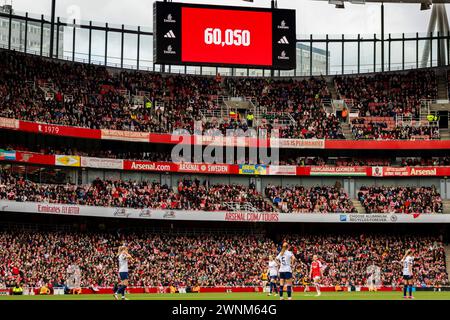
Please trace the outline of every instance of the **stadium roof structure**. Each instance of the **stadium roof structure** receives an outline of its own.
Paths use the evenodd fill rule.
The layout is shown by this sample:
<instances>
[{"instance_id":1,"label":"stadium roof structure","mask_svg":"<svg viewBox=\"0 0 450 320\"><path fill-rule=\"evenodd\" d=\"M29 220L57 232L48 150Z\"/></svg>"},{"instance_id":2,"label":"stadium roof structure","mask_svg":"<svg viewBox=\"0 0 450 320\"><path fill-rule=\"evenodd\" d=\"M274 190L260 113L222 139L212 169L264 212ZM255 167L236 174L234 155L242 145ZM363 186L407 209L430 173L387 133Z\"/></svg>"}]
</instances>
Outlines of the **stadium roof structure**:
<instances>
[{"instance_id":1,"label":"stadium roof structure","mask_svg":"<svg viewBox=\"0 0 450 320\"><path fill-rule=\"evenodd\" d=\"M427 34L430 34L436 31L442 35L447 35L450 31L448 19L445 4L450 2L450 0L313 0L316 1L327 1L329 4L334 5L338 9L345 9L345 2L353 4L377 3L381 3L381 32L382 42L384 39L384 3L409 4L420 4L420 10L425 10L432 9L428 26ZM427 40L423 49L422 56L421 67L426 67L429 55L430 55L430 40ZM441 42L438 54L441 62L444 57L446 50L446 44L444 40L438 40ZM382 49L382 57L383 55L383 47Z\"/></svg>"},{"instance_id":2,"label":"stadium roof structure","mask_svg":"<svg viewBox=\"0 0 450 320\"><path fill-rule=\"evenodd\" d=\"M319 1L338 2L349 2L353 4L375 3L405 3L410 4L417 3L415 4L427 3L434 4L432 3L439 4L450 3L450 0L435 0L431 1L421 0L382 0L384 1L378 0L343 0L339 1L327 0L313 0L315 1Z\"/></svg>"}]
</instances>

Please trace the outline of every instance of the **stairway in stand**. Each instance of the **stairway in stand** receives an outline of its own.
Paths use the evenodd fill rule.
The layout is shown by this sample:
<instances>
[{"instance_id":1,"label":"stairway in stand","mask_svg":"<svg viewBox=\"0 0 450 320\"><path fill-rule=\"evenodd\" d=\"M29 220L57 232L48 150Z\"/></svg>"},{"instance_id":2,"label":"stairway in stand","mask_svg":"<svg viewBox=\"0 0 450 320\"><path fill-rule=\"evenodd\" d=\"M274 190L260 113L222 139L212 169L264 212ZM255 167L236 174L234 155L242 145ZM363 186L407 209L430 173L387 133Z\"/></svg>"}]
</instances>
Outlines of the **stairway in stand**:
<instances>
[{"instance_id":1,"label":"stairway in stand","mask_svg":"<svg viewBox=\"0 0 450 320\"><path fill-rule=\"evenodd\" d=\"M445 245L444 248L445 252L446 268L447 274L450 281L450 245Z\"/></svg>"},{"instance_id":2,"label":"stairway in stand","mask_svg":"<svg viewBox=\"0 0 450 320\"><path fill-rule=\"evenodd\" d=\"M441 70L437 71L437 86L438 91L437 98L440 100L447 100L448 98L448 85L447 70Z\"/></svg>"},{"instance_id":3,"label":"stairway in stand","mask_svg":"<svg viewBox=\"0 0 450 320\"><path fill-rule=\"evenodd\" d=\"M443 206L443 212L446 214L450 214L450 199L444 199L442 200Z\"/></svg>"},{"instance_id":4,"label":"stairway in stand","mask_svg":"<svg viewBox=\"0 0 450 320\"><path fill-rule=\"evenodd\" d=\"M366 212L360 201L357 199L352 199L352 202L354 206L358 213L362 214L366 213Z\"/></svg>"},{"instance_id":5,"label":"stairway in stand","mask_svg":"<svg viewBox=\"0 0 450 320\"><path fill-rule=\"evenodd\" d=\"M352 140L353 138L352 131L349 123L341 123L342 130L344 135L347 140Z\"/></svg>"},{"instance_id":6,"label":"stairway in stand","mask_svg":"<svg viewBox=\"0 0 450 320\"><path fill-rule=\"evenodd\" d=\"M450 134L449 129L440 129L440 136L441 140L450 140Z\"/></svg>"},{"instance_id":7,"label":"stairway in stand","mask_svg":"<svg viewBox=\"0 0 450 320\"><path fill-rule=\"evenodd\" d=\"M336 100L337 98L337 91L336 91L333 78L331 78L327 81L327 85L330 95L331 93L331 99Z\"/></svg>"}]
</instances>

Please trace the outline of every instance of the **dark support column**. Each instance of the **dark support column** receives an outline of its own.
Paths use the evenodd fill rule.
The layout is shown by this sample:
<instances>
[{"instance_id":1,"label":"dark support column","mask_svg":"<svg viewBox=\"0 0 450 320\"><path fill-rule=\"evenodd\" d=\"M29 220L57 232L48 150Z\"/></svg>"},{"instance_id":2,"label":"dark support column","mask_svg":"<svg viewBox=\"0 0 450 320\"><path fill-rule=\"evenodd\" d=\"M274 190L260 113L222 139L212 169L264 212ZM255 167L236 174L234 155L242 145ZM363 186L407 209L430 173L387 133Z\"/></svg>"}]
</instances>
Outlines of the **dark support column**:
<instances>
[{"instance_id":1,"label":"dark support column","mask_svg":"<svg viewBox=\"0 0 450 320\"><path fill-rule=\"evenodd\" d=\"M53 58L54 54L52 53L54 53L53 48L54 50L54 32L55 20L55 16L56 0L52 0L51 12L51 16L50 35L50 55L49 53L50 58Z\"/></svg>"},{"instance_id":2,"label":"dark support column","mask_svg":"<svg viewBox=\"0 0 450 320\"><path fill-rule=\"evenodd\" d=\"M359 33L358 35L357 50L357 73L360 73L360 46L361 40L360 42L361 38Z\"/></svg>"},{"instance_id":3,"label":"dark support column","mask_svg":"<svg viewBox=\"0 0 450 320\"><path fill-rule=\"evenodd\" d=\"M91 61L92 45L92 21L90 21L89 24L89 38L88 42L89 40L88 47L88 62L90 65Z\"/></svg>"},{"instance_id":4,"label":"dark support column","mask_svg":"<svg viewBox=\"0 0 450 320\"><path fill-rule=\"evenodd\" d=\"M388 70L391 71L391 43L392 45L391 39L391 35L389 32L388 43Z\"/></svg>"},{"instance_id":5,"label":"dark support column","mask_svg":"<svg viewBox=\"0 0 450 320\"><path fill-rule=\"evenodd\" d=\"M8 40L8 48L9 50L11 49L11 45L12 29L12 8L9 12L9 23Z\"/></svg>"},{"instance_id":6,"label":"dark support column","mask_svg":"<svg viewBox=\"0 0 450 320\"><path fill-rule=\"evenodd\" d=\"M104 56L105 54L104 59L104 65L107 66L107 57L108 41L108 23L106 23L105 26L105 49Z\"/></svg>"},{"instance_id":7,"label":"dark support column","mask_svg":"<svg viewBox=\"0 0 450 320\"><path fill-rule=\"evenodd\" d=\"M40 33L41 31L40 36L40 56L42 56L43 52L43 33L44 19L44 15L41 15L41 28Z\"/></svg>"},{"instance_id":8,"label":"dark support column","mask_svg":"<svg viewBox=\"0 0 450 320\"><path fill-rule=\"evenodd\" d=\"M418 68L419 64L419 59L418 61L419 55L419 45L418 32L416 32L416 68Z\"/></svg>"},{"instance_id":9,"label":"dark support column","mask_svg":"<svg viewBox=\"0 0 450 320\"><path fill-rule=\"evenodd\" d=\"M438 30L437 35L437 39L438 37L437 42L437 65L438 67L441 66L441 50L440 46L441 40L439 39L440 37L440 33Z\"/></svg>"},{"instance_id":10,"label":"dark support column","mask_svg":"<svg viewBox=\"0 0 450 320\"><path fill-rule=\"evenodd\" d=\"M75 61L76 42L76 21L77 20L73 19L73 33L72 50L72 61Z\"/></svg>"},{"instance_id":11,"label":"dark support column","mask_svg":"<svg viewBox=\"0 0 450 320\"><path fill-rule=\"evenodd\" d=\"M446 40L447 44L446 46L447 52L447 65L449 65L450 63L450 33L448 30L447 32Z\"/></svg>"},{"instance_id":12,"label":"dark support column","mask_svg":"<svg viewBox=\"0 0 450 320\"><path fill-rule=\"evenodd\" d=\"M275 2L275 0L271 0L271 9L274 9L276 7ZM274 69L271 69L270 72L270 76L273 77L274 77ZM231 72L233 76L234 74L233 69L232 67L232 71Z\"/></svg>"},{"instance_id":13,"label":"dark support column","mask_svg":"<svg viewBox=\"0 0 450 320\"><path fill-rule=\"evenodd\" d=\"M313 64L312 61L313 49L312 51L313 47L313 41L312 43L313 36L314 35L310 34L310 62L309 64L310 68L310 76L312 76L312 68Z\"/></svg>"},{"instance_id":14,"label":"dark support column","mask_svg":"<svg viewBox=\"0 0 450 320\"><path fill-rule=\"evenodd\" d=\"M381 62L381 71L384 72L384 63L385 65L384 57L384 4L382 1L381 6Z\"/></svg>"},{"instance_id":15,"label":"dark support column","mask_svg":"<svg viewBox=\"0 0 450 320\"><path fill-rule=\"evenodd\" d=\"M60 17L58 17L57 20L57 26L56 31L57 29L56 36L56 49L55 58L58 58L59 54L59 37ZM64 52L61 54L64 55Z\"/></svg>"},{"instance_id":16,"label":"dark support column","mask_svg":"<svg viewBox=\"0 0 450 320\"><path fill-rule=\"evenodd\" d=\"M344 72L344 34L342 34L342 40L341 47L342 45L341 51L342 49L341 54L341 73L343 76Z\"/></svg>"},{"instance_id":17,"label":"dark support column","mask_svg":"<svg viewBox=\"0 0 450 320\"><path fill-rule=\"evenodd\" d=\"M56 25L56 53L55 58L58 58L59 56L59 25L61 22L58 16L58 19ZM64 49L62 53L61 51L63 58L64 56Z\"/></svg>"},{"instance_id":18,"label":"dark support column","mask_svg":"<svg viewBox=\"0 0 450 320\"><path fill-rule=\"evenodd\" d=\"M28 52L27 51L27 47L28 43L27 45L28 37L28 12L26 12L25 17L25 35L24 42L25 40L24 47L24 53Z\"/></svg>"},{"instance_id":19,"label":"dark support column","mask_svg":"<svg viewBox=\"0 0 450 320\"><path fill-rule=\"evenodd\" d=\"M329 44L328 33L326 36L326 75L330 74L329 73Z\"/></svg>"},{"instance_id":20,"label":"dark support column","mask_svg":"<svg viewBox=\"0 0 450 320\"><path fill-rule=\"evenodd\" d=\"M405 68L405 35L406 34L402 33L402 70L406 69Z\"/></svg>"},{"instance_id":21,"label":"dark support column","mask_svg":"<svg viewBox=\"0 0 450 320\"><path fill-rule=\"evenodd\" d=\"M429 35L430 51L430 67L434 66L433 65L432 56L433 58L433 44L432 40L433 34L431 31Z\"/></svg>"},{"instance_id":22,"label":"dark support column","mask_svg":"<svg viewBox=\"0 0 450 320\"><path fill-rule=\"evenodd\" d=\"M138 26L137 41L137 70L139 70L140 60L140 26Z\"/></svg>"},{"instance_id":23,"label":"dark support column","mask_svg":"<svg viewBox=\"0 0 450 320\"><path fill-rule=\"evenodd\" d=\"M374 46L374 51L373 62L374 72L376 72L376 45L377 43L376 34L374 34L374 43L373 48Z\"/></svg>"},{"instance_id":24,"label":"dark support column","mask_svg":"<svg viewBox=\"0 0 450 320\"><path fill-rule=\"evenodd\" d=\"M123 63L124 47L124 24L122 24L121 39L121 68L123 68Z\"/></svg>"}]
</instances>

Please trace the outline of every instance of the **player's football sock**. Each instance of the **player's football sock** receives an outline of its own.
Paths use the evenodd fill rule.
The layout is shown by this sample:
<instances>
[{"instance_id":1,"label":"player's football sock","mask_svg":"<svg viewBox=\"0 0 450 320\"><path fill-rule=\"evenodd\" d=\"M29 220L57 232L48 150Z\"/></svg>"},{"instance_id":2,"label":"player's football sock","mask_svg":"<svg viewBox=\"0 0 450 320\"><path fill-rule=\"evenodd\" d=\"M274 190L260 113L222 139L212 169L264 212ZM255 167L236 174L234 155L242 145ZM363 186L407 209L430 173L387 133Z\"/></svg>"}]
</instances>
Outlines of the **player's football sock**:
<instances>
[{"instance_id":1,"label":"player's football sock","mask_svg":"<svg viewBox=\"0 0 450 320\"><path fill-rule=\"evenodd\" d=\"M270 286L270 291L269 291L271 295L273 291L273 284L271 281Z\"/></svg>"},{"instance_id":2,"label":"player's football sock","mask_svg":"<svg viewBox=\"0 0 450 320\"><path fill-rule=\"evenodd\" d=\"M408 286L406 284L403 289L403 295L406 296L407 296L407 290Z\"/></svg>"},{"instance_id":3,"label":"player's football sock","mask_svg":"<svg viewBox=\"0 0 450 320\"><path fill-rule=\"evenodd\" d=\"M283 286L280 285L280 286L279 290L280 298L283 297Z\"/></svg>"},{"instance_id":4,"label":"player's football sock","mask_svg":"<svg viewBox=\"0 0 450 320\"><path fill-rule=\"evenodd\" d=\"M289 284L287 287L287 295L290 299L292 292L292 288Z\"/></svg>"},{"instance_id":5,"label":"player's football sock","mask_svg":"<svg viewBox=\"0 0 450 320\"><path fill-rule=\"evenodd\" d=\"M124 285L121 294L122 292L122 299L126 298L125 297L125 293L126 289L127 286Z\"/></svg>"},{"instance_id":6,"label":"player's football sock","mask_svg":"<svg viewBox=\"0 0 450 320\"><path fill-rule=\"evenodd\" d=\"M118 292L120 294L123 296L124 296L125 292L125 290L126 286L124 285L120 285Z\"/></svg>"},{"instance_id":7,"label":"player's football sock","mask_svg":"<svg viewBox=\"0 0 450 320\"><path fill-rule=\"evenodd\" d=\"M410 298L412 295L412 285L409 285L408 291Z\"/></svg>"}]
</instances>

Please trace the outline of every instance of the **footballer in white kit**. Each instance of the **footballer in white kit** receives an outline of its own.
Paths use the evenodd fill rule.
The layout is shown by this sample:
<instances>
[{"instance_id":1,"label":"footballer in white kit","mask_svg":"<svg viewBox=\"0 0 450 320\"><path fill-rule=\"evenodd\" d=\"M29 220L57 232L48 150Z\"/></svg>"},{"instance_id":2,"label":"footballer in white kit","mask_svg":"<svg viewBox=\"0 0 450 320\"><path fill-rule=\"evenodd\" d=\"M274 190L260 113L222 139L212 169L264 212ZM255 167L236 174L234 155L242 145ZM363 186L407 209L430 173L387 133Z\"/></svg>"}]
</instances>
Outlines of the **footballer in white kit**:
<instances>
[{"instance_id":1,"label":"footballer in white kit","mask_svg":"<svg viewBox=\"0 0 450 320\"><path fill-rule=\"evenodd\" d=\"M283 300L283 291L284 285L286 285L286 289L289 301L291 300L292 290L292 267L296 259L293 253L288 250L289 245L285 242L283 245L281 250L277 257L277 261L279 261L279 272L280 284L279 289L280 299Z\"/></svg>"},{"instance_id":2,"label":"footballer in white kit","mask_svg":"<svg viewBox=\"0 0 450 320\"><path fill-rule=\"evenodd\" d=\"M131 260L132 256L128 253L128 249L126 245L124 245L119 248L118 254L119 274L119 275L121 282L117 290L114 294L115 299L118 300L118 294L121 294L122 298L122 300L125 300L125 292L128 285L129 274L127 273L129 272L128 265L129 260Z\"/></svg>"},{"instance_id":3,"label":"footballer in white kit","mask_svg":"<svg viewBox=\"0 0 450 320\"><path fill-rule=\"evenodd\" d=\"M412 291L413 283L413 272L414 258L412 254L414 252L411 250L407 250L402 260L401 261L402 265L402 269L404 284L403 294L403 298L406 298L413 299ZM409 294L407 297L407 293Z\"/></svg>"},{"instance_id":4,"label":"footballer in white kit","mask_svg":"<svg viewBox=\"0 0 450 320\"><path fill-rule=\"evenodd\" d=\"M268 294L269 296L272 295L273 292L275 296L276 294L277 296L277 286L278 270L278 266L277 262L273 259L273 256L269 256L268 272L270 281L270 293Z\"/></svg>"}]
</instances>

